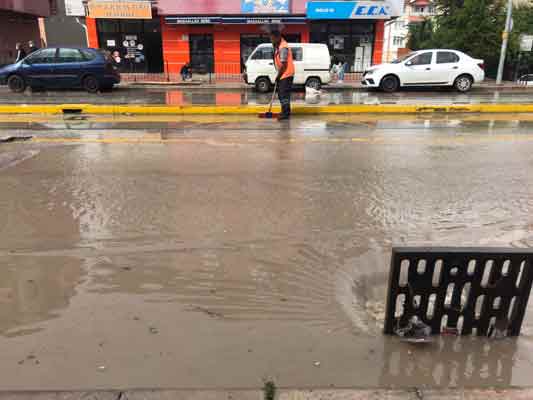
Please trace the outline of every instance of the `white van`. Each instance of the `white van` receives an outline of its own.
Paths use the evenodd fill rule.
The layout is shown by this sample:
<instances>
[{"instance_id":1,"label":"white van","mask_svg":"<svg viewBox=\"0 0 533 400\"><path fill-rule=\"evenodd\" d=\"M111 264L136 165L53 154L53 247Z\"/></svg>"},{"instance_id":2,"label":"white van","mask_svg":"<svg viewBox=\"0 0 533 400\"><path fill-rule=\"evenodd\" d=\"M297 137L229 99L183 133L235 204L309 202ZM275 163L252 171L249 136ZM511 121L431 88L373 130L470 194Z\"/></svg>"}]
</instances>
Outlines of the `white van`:
<instances>
[{"instance_id":1,"label":"white van","mask_svg":"<svg viewBox=\"0 0 533 400\"><path fill-rule=\"evenodd\" d=\"M329 49L326 44L304 43L289 43L293 56L295 67L294 85L305 85L318 90L322 85L327 84L331 81L330 67L331 65ZM273 46L270 44L261 44L254 51L248 59L245 65L246 68L244 76L245 82L250 85L254 85L259 92L267 92L271 90L277 74L274 64L273 57Z\"/></svg>"}]
</instances>

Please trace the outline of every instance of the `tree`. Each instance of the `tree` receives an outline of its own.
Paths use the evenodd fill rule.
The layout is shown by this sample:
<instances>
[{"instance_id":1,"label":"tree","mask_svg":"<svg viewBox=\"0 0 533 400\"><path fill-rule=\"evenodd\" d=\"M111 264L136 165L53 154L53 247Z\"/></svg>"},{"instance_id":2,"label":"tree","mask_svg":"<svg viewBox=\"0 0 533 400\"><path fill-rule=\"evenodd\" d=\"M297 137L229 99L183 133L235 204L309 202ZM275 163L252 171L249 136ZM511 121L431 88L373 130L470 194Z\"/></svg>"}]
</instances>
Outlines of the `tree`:
<instances>
[{"instance_id":1,"label":"tree","mask_svg":"<svg viewBox=\"0 0 533 400\"><path fill-rule=\"evenodd\" d=\"M416 45L413 49L434 48L448 48L462 51L476 58L484 59L489 74L494 73L497 67L501 42L501 34L505 21L505 6L503 0L436 0L435 4L439 14L434 19L432 32L427 37L425 28L414 26L410 29L411 44Z\"/></svg>"},{"instance_id":2,"label":"tree","mask_svg":"<svg viewBox=\"0 0 533 400\"><path fill-rule=\"evenodd\" d=\"M408 49L417 50L427 48L427 46L430 42L432 38L433 32L433 24L430 18L418 23L414 23L409 25L409 33L407 45Z\"/></svg>"}]
</instances>

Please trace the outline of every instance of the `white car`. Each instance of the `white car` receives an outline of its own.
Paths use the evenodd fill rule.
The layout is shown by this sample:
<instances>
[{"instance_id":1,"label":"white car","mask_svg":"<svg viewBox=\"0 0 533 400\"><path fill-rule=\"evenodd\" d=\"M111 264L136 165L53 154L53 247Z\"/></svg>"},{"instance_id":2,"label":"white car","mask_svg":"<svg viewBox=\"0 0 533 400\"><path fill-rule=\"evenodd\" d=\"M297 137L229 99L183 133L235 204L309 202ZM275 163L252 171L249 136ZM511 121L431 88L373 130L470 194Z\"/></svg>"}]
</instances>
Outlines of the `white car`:
<instances>
[{"instance_id":1,"label":"white car","mask_svg":"<svg viewBox=\"0 0 533 400\"><path fill-rule=\"evenodd\" d=\"M384 64L373 66L365 71L362 80L363 85L370 88L378 88L386 92L393 92L402 87L417 86L452 86L461 92L468 92L474 83L482 82L485 78L484 61L479 59L475 59L459 51L442 49L424 50L411 53L389 64Z\"/></svg>"},{"instance_id":2,"label":"white car","mask_svg":"<svg viewBox=\"0 0 533 400\"><path fill-rule=\"evenodd\" d=\"M321 86L329 83L331 79L330 68L330 55L328 47L324 44L306 43L288 43L292 50L295 68L294 85L305 85L314 89L319 90ZM259 92L267 92L271 90L277 74L274 64L273 57L273 48L272 44L261 44L254 51L248 59L245 65L245 73L243 78L247 84L254 85Z\"/></svg>"}]
</instances>

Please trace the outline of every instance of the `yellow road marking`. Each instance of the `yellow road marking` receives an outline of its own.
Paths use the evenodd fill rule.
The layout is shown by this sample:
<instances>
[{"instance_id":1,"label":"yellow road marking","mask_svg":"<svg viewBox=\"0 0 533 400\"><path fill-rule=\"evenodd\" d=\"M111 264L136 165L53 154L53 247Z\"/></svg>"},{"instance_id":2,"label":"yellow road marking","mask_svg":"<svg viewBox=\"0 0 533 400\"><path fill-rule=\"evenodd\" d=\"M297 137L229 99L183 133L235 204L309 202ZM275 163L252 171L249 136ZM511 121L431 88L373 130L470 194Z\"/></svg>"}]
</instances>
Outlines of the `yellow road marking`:
<instances>
[{"instance_id":1,"label":"yellow road marking","mask_svg":"<svg viewBox=\"0 0 533 400\"><path fill-rule=\"evenodd\" d=\"M66 111L73 111L85 114L94 114L167 115L256 115L265 111L265 106L250 105L232 106L194 106L140 105L108 105L76 104L36 105L0 105L0 114L61 114ZM297 105L293 107L293 114L298 115L350 114L359 114L368 113L381 114L385 113L394 114L474 113L533 113L533 104L479 104L457 105L390 105L335 105L317 106ZM279 112L279 106L274 108L273 112Z\"/></svg>"},{"instance_id":2,"label":"yellow road marking","mask_svg":"<svg viewBox=\"0 0 533 400\"><path fill-rule=\"evenodd\" d=\"M328 144L350 143L375 144L398 144L402 145L411 144L477 144L503 142L528 142L533 141L533 135L521 135L488 135L441 137L422 136L414 137L351 137L341 138L295 137L288 138L272 137L259 137L223 138L162 138L155 135L132 137L86 137L82 138L62 137L35 137L23 143L78 144L209 144L257 144L270 143L274 144L287 143L295 144L299 143Z\"/></svg>"}]
</instances>

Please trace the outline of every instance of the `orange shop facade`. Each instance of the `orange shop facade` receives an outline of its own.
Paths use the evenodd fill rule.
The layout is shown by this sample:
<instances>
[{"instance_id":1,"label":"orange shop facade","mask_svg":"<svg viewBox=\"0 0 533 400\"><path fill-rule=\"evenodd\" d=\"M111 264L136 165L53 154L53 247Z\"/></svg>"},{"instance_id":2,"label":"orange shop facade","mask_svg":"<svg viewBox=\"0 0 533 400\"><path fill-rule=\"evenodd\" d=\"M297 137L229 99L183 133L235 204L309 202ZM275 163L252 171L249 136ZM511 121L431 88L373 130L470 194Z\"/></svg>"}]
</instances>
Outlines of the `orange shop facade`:
<instances>
[{"instance_id":1,"label":"orange shop facade","mask_svg":"<svg viewBox=\"0 0 533 400\"><path fill-rule=\"evenodd\" d=\"M150 65L160 65L163 72L178 74L184 64L190 63L196 72L213 72L217 74L237 75L241 73L245 62L256 46L269 40L267 26L280 26L289 42L316 43L325 43L329 46L333 61L346 63L350 72L360 72L370 65L381 63L385 21L397 15L402 6L390 5L401 0L344 1L270 0L215 0L205 1L177 0L158 0L154 9L152 22L158 22L161 39L161 51L152 51L154 60L148 60ZM102 47L98 40L101 35L98 31L99 22L89 16L87 20L88 34L91 47Z\"/></svg>"}]
</instances>

